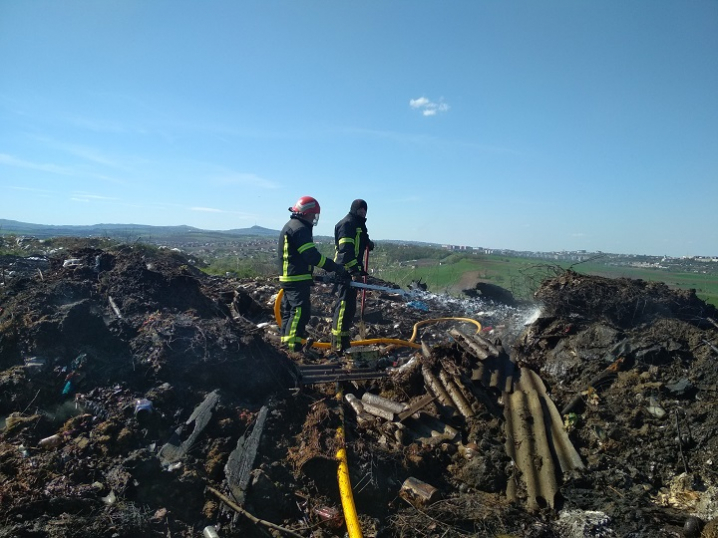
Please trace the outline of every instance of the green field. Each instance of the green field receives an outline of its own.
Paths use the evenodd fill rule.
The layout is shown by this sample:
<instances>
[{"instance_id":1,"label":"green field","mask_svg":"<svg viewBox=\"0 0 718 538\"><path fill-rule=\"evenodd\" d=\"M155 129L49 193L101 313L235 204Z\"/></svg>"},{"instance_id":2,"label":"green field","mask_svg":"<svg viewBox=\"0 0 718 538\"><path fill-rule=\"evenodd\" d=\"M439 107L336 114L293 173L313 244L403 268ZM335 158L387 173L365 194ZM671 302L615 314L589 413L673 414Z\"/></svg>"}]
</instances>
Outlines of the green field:
<instances>
[{"instance_id":1,"label":"green field","mask_svg":"<svg viewBox=\"0 0 718 538\"><path fill-rule=\"evenodd\" d=\"M455 294L474 285L479 280L498 285L511 291L516 298L529 300L542 281L557 275L570 267L576 272L613 278L621 277L662 282L673 288L686 289L695 289L698 297L710 304L718 306L718 271L704 274L683 272L672 270L639 268L623 266L619 267L595 262L581 263L550 261L537 259L487 255L451 255L441 260L422 259L400 265L396 263L382 264L381 256L375 257L376 276L406 287L412 281L420 280L428 285L429 291Z\"/></svg>"},{"instance_id":2,"label":"green field","mask_svg":"<svg viewBox=\"0 0 718 538\"><path fill-rule=\"evenodd\" d=\"M412 281L419 280L427 285L431 292L459 295L463 289L473 288L478 281L488 282L509 290L518 299L530 299L543 280L551 278L570 268L577 272L613 278L622 277L662 282L674 288L695 289L698 297L718 307L718 267L713 268L711 263L705 266L711 272L703 273L682 271L674 269L658 269L611 265L611 258L600 258L581 263L546 260L535 258L467 253L453 253L435 246L421 246L401 244L380 243L370 255L368 267L374 276L406 288ZM216 249L205 261L211 266L206 271L215 274L232 274L245 277L274 275L276 271L275 253L268 248L258 251L243 251L228 255L225 247ZM334 246L332 241L317 241L318 249L328 257L334 258Z\"/></svg>"},{"instance_id":3,"label":"green field","mask_svg":"<svg viewBox=\"0 0 718 538\"><path fill-rule=\"evenodd\" d=\"M652 257L606 255L581 263L512 256L477 254L473 252L449 251L435 245L380 242L370 256L368 268L374 276L404 287L417 280L425 283L432 292L459 295L463 289L473 288L478 281L495 284L510 291L518 299L531 299L535 291L545 279L553 277L570 268L577 272L613 278L622 277L662 282L673 288L696 290L697 297L718 307L718 263L694 263L682 260L669 260L664 264L668 268L636 267L627 264L641 261L655 263L658 258ZM276 238L263 236L244 236L231 239L225 233L215 237L202 232L184 234L177 243L185 253L196 259L195 263L208 273L218 275L232 274L244 278L277 276ZM83 247L104 248L118 244L118 240L104 237L83 238L62 236L41 240L0 233L0 254L28 256L59 248L70 250ZM328 257L334 258L334 243L329 237L316 240L319 250ZM130 243L158 249L157 245L134 238ZM167 233L164 238L170 245L177 232L175 227L171 238Z\"/></svg>"}]
</instances>

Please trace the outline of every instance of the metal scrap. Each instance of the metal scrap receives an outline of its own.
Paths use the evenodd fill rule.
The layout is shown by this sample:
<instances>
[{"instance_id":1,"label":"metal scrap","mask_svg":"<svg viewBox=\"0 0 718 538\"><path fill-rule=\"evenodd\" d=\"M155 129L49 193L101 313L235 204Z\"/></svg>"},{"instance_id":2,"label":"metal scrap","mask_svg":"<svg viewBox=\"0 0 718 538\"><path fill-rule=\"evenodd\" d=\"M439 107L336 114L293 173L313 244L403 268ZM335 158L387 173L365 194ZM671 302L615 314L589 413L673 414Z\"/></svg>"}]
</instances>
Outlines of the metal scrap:
<instances>
[{"instance_id":1,"label":"metal scrap","mask_svg":"<svg viewBox=\"0 0 718 538\"><path fill-rule=\"evenodd\" d=\"M544 383L536 373L529 369L520 369L520 375L513 393L505 398L506 441L505 449L516 465L526 489L528 508L534 510L544 505L555 507L554 501L559 487L559 469L564 472L584 467L579 455L569 438L560 415L552 401L547 395ZM506 494L509 499L517 499L519 488L519 479L516 475L509 483Z\"/></svg>"},{"instance_id":2,"label":"metal scrap","mask_svg":"<svg viewBox=\"0 0 718 538\"><path fill-rule=\"evenodd\" d=\"M227 462L225 466L225 474L230 491L234 499L240 506L243 505L245 493L250 480L259 445L264 428L268 412L268 406L263 406L260 410L255 421L250 434L241 436L238 440L236 448L230 454Z\"/></svg>"},{"instance_id":3,"label":"metal scrap","mask_svg":"<svg viewBox=\"0 0 718 538\"><path fill-rule=\"evenodd\" d=\"M168 466L182 459L208 424L210 420L215 406L219 403L220 399L219 391L215 390L208 394L200 405L197 406L191 415L184 424L180 425L173 433L170 439L159 451L158 456L164 466ZM182 434L191 424L195 424L193 430L185 441L181 441Z\"/></svg>"},{"instance_id":4,"label":"metal scrap","mask_svg":"<svg viewBox=\"0 0 718 538\"><path fill-rule=\"evenodd\" d=\"M333 383L343 381L351 381L384 378L388 373L372 368L344 368L340 363L330 363L328 364L320 364L302 365L297 367L299 374L298 382L303 385L308 385L322 383Z\"/></svg>"}]
</instances>

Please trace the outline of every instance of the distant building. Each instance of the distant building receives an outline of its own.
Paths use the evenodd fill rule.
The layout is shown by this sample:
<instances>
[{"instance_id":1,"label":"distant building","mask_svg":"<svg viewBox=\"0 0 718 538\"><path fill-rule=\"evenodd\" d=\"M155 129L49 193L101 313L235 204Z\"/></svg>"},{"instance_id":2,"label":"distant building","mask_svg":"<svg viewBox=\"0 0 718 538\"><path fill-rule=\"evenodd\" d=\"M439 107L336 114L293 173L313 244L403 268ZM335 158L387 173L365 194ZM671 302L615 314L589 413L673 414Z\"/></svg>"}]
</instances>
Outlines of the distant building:
<instances>
[{"instance_id":1,"label":"distant building","mask_svg":"<svg viewBox=\"0 0 718 538\"><path fill-rule=\"evenodd\" d=\"M455 251L470 251L477 250L473 247L469 246L464 246L443 244L442 247L443 249Z\"/></svg>"}]
</instances>

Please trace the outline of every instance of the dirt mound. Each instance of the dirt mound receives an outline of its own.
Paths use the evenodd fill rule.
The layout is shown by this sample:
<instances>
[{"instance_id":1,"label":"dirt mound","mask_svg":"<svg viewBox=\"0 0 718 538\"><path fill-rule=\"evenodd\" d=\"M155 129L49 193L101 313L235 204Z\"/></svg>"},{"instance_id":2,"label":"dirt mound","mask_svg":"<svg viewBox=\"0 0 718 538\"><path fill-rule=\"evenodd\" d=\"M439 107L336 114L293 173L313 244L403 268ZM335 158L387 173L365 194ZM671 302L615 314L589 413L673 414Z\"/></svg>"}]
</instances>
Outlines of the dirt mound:
<instances>
[{"instance_id":1,"label":"dirt mound","mask_svg":"<svg viewBox=\"0 0 718 538\"><path fill-rule=\"evenodd\" d=\"M511 306L515 306L519 303L513 296L510 291L497 285L484 282L477 282L473 288L462 290L464 294L470 297L481 297L487 300L492 301Z\"/></svg>"},{"instance_id":2,"label":"dirt mound","mask_svg":"<svg viewBox=\"0 0 718 538\"><path fill-rule=\"evenodd\" d=\"M343 536L347 527L337 480L337 453L346 449L350 482L364 536L676 536L689 514L709 520L715 515L717 343L716 311L691 294L640 281L604 279L568 272L543 284L537 295L540 304L519 309L480 300L443 297L415 289L408 297L387 291L366 293L364 313L354 328L353 340L364 342L351 357L338 357L318 347L321 359L290 358L279 349L274 310L278 287L274 280L240 280L207 276L180 253L137 246L110 249L78 248L61 257L3 258L0 297L0 474L0 537L197 536L210 524L223 536ZM333 300L331 283L315 285L309 332L319 343L328 341Z\"/></svg>"},{"instance_id":3,"label":"dirt mound","mask_svg":"<svg viewBox=\"0 0 718 538\"><path fill-rule=\"evenodd\" d=\"M560 276L544 282L535 293L535 298L543 304L546 314L551 316L585 318L591 322L604 321L625 329L647 323L659 318L673 318L691 323L703 328L709 327L708 317L715 319L718 315L718 311L714 306L708 305L697 297L694 290L672 290L664 283L623 278L613 279L579 274L573 271L567 271Z\"/></svg>"}]
</instances>

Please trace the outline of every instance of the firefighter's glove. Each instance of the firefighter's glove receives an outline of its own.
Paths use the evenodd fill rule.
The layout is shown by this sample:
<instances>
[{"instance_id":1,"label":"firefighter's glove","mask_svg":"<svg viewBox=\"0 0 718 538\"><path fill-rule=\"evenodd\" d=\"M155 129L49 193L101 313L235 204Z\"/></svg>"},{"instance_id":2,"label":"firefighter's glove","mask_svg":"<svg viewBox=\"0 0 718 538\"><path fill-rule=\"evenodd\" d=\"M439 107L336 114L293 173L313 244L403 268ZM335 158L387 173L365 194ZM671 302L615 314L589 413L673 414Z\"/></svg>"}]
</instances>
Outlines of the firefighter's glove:
<instances>
[{"instance_id":1,"label":"firefighter's glove","mask_svg":"<svg viewBox=\"0 0 718 538\"><path fill-rule=\"evenodd\" d=\"M351 280L351 277L344 267L342 265L338 265L334 273L337 280L342 281Z\"/></svg>"},{"instance_id":2,"label":"firefighter's glove","mask_svg":"<svg viewBox=\"0 0 718 538\"><path fill-rule=\"evenodd\" d=\"M367 247L369 251L373 251L375 247L375 245L373 241L372 240L368 240L367 245Z\"/></svg>"}]
</instances>

